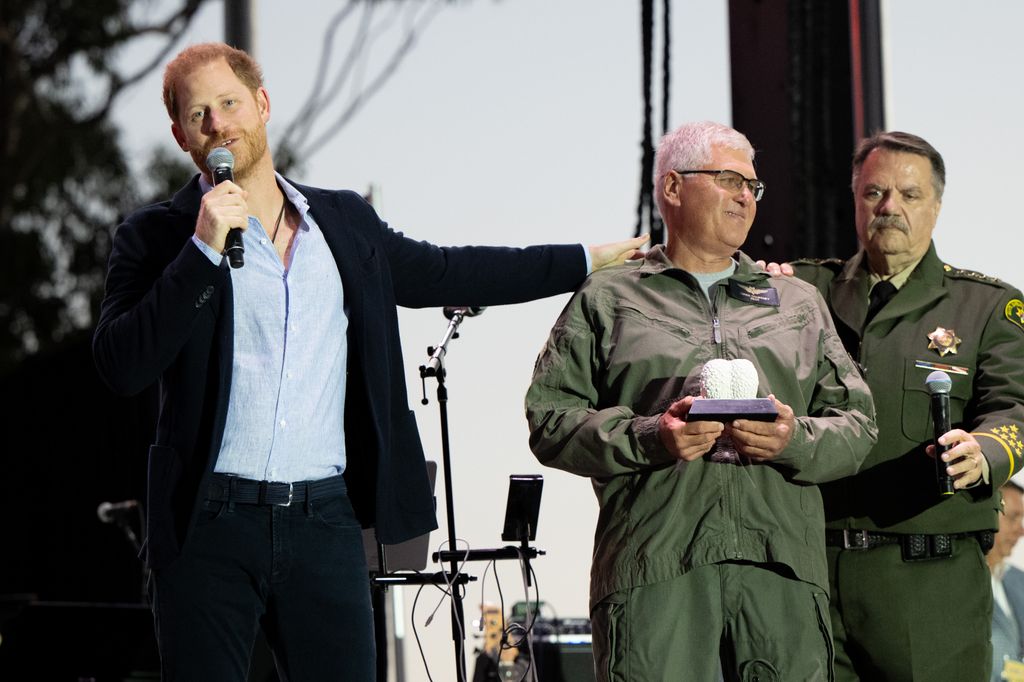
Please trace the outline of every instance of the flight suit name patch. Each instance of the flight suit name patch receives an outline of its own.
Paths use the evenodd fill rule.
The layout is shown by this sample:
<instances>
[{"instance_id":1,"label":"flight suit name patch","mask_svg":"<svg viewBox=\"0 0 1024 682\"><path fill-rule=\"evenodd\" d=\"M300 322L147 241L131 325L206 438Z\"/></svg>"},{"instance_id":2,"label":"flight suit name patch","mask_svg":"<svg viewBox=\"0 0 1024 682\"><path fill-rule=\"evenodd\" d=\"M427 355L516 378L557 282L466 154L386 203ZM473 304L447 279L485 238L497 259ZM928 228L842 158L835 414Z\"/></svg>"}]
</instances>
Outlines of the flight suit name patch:
<instances>
[{"instance_id":1,"label":"flight suit name patch","mask_svg":"<svg viewBox=\"0 0 1024 682\"><path fill-rule=\"evenodd\" d=\"M728 286L729 295L733 298L743 302L766 306L778 307L780 304L778 292L774 287L766 286L759 286L730 279Z\"/></svg>"}]
</instances>

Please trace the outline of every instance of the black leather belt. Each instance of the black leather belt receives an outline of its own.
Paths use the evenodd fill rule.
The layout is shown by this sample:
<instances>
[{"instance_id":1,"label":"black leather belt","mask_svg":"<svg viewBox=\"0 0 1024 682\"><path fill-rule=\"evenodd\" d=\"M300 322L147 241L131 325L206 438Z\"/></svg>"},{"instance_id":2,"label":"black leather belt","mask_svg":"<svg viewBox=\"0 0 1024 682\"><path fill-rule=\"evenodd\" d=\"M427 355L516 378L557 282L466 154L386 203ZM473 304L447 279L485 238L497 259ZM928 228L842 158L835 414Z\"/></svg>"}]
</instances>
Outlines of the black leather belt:
<instances>
[{"instance_id":1,"label":"black leather belt","mask_svg":"<svg viewBox=\"0 0 1024 682\"><path fill-rule=\"evenodd\" d=\"M890 544L896 544L900 542L900 535L874 532L864 530L848 529L839 530L831 529L826 529L825 534L826 545L851 550L864 550Z\"/></svg>"},{"instance_id":2,"label":"black leather belt","mask_svg":"<svg viewBox=\"0 0 1024 682\"><path fill-rule=\"evenodd\" d=\"M213 474L206 492L206 499L213 501L232 502L244 504L287 506L338 495L345 491L344 477L340 475L318 480L291 483L285 482L257 481L223 474Z\"/></svg>"},{"instance_id":3,"label":"black leather belt","mask_svg":"<svg viewBox=\"0 0 1024 682\"><path fill-rule=\"evenodd\" d=\"M952 556L953 540L971 538L977 541L984 553L988 552L994 541L994 533L990 531L980 531L949 534L906 534L886 533L855 529L826 529L825 536L826 545L854 551L872 549L883 545L900 544L903 561L914 561L927 559L946 558Z\"/></svg>"}]
</instances>

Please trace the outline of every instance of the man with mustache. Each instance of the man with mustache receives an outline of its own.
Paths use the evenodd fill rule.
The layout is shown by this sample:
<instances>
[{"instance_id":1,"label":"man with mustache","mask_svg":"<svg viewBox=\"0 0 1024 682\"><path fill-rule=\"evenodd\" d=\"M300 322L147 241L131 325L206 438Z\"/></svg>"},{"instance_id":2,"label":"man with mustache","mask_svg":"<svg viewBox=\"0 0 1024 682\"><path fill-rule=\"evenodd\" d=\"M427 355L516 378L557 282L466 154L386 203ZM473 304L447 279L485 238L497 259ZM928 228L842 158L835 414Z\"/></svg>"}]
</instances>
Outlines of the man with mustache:
<instances>
[{"instance_id":1,"label":"man with mustache","mask_svg":"<svg viewBox=\"0 0 1024 682\"><path fill-rule=\"evenodd\" d=\"M999 488L1024 462L1024 298L1019 290L992 277L947 265L938 257L931 239L940 211L945 181L944 159L925 139L904 132L882 132L860 142L853 160L853 185L859 252L848 260L794 261L795 275L816 285L826 299L843 343L862 369L876 402L879 439L858 473L823 485L837 680L983 680L989 677L992 595L984 555L998 526ZM952 428L939 442L951 448L941 456L954 480L955 494L940 496L936 484L930 399L924 379L937 368L951 376L950 408Z\"/></svg>"},{"instance_id":2,"label":"man with mustache","mask_svg":"<svg viewBox=\"0 0 1024 682\"><path fill-rule=\"evenodd\" d=\"M502 305L570 291L587 275L587 251L579 245L509 248L444 248L406 238L388 227L358 194L297 185L275 172L265 133L272 106L258 65L245 53L220 43L187 47L164 70L164 99L174 138L201 172L170 200L132 213L116 231L93 348L99 373L117 393L131 394L157 383L161 396L156 438L149 452L146 560L152 571L152 594L163 680L244 682L258 627L266 634L283 680L373 680L375 660L368 576L360 526L373 525L381 542L396 543L435 529L434 503L414 416L408 408L396 306ZM235 155L234 180L212 186L205 156L222 145ZM244 229L245 267L230 270L222 255L229 228ZM594 267L626 259L642 239L589 249Z\"/></svg>"},{"instance_id":3,"label":"man with mustache","mask_svg":"<svg viewBox=\"0 0 1024 682\"><path fill-rule=\"evenodd\" d=\"M854 473L876 438L872 404L867 388L836 334L820 294L798 280L772 280L741 251L766 186L755 176L751 143L738 131L709 121L682 125L662 139L656 157L655 195L667 230L667 244L653 247L644 260L596 273L579 289L558 320L538 360L526 401L533 452L542 463L590 478L600 507L589 590L598 681L717 680L720 663L727 680L831 680L831 659L822 501L816 484ZM778 415L766 422L747 418L701 420L693 413L703 373L708 394L745 382L775 406ZM736 367L748 367L755 380L745 381L744 372ZM710 366L718 369L718 380L709 380Z\"/></svg>"}]
</instances>

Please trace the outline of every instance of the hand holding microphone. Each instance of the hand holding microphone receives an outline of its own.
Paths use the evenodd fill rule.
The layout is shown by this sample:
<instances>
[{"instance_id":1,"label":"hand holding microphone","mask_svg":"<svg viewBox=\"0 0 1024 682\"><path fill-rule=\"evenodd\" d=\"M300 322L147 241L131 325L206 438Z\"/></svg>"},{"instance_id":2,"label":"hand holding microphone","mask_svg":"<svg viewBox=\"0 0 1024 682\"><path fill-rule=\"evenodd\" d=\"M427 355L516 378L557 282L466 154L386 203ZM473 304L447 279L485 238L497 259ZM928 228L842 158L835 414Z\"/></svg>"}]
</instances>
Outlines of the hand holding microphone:
<instances>
[{"instance_id":1,"label":"hand holding microphone","mask_svg":"<svg viewBox=\"0 0 1024 682\"><path fill-rule=\"evenodd\" d=\"M234 159L232 153L224 147L217 147L207 157L207 166L210 171L215 189L203 196L195 235L215 249L223 251L231 267L238 268L244 266L244 248L241 234L248 225L248 208L245 200L247 193L233 183L233 173Z\"/></svg>"},{"instance_id":2,"label":"hand holding microphone","mask_svg":"<svg viewBox=\"0 0 1024 682\"><path fill-rule=\"evenodd\" d=\"M926 387L931 396L931 411L934 441L926 449L927 454L933 456L935 461L935 479L939 495L950 496L958 489L963 489L977 482L984 474L985 462L980 445L972 435L960 429L952 429L951 425L949 396L953 381L946 372L936 370L930 373L925 381ZM940 438L946 442L940 444Z\"/></svg>"}]
</instances>

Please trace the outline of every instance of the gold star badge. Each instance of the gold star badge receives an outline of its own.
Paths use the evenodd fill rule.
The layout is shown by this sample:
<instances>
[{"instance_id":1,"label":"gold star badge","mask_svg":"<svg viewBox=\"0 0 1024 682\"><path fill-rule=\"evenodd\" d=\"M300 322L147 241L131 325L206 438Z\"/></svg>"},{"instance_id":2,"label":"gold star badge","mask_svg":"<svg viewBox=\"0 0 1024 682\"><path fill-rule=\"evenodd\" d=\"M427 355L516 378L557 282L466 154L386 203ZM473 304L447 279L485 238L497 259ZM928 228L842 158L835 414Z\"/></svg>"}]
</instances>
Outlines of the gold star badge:
<instances>
[{"instance_id":1,"label":"gold star badge","mask_svg":"<svg viewBox=\"0 0 1024 682\"><path fill-rule=\"evenodd\" d=\"M954 329L948 329L941 327L937 327L934 331L927 335L929 342L928 349L933 349L937 351L939 355L944 357L948 354L956 354L962 339L956 336Z\"/></svg>"}]
</instances>

